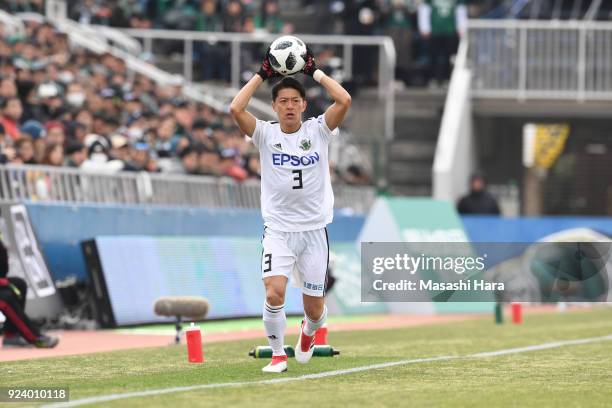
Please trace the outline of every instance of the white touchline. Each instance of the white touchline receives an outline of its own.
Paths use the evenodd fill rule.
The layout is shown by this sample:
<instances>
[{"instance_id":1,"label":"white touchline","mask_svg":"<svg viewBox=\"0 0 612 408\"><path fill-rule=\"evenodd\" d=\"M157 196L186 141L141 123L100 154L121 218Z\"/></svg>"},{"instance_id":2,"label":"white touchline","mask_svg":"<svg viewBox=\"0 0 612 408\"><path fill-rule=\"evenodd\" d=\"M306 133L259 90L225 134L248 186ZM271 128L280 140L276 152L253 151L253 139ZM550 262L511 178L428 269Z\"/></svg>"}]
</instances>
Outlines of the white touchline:
<instances>
[{"instance_id":1,"label":"white touchline","mask_svg":"<svg viewBox=\"0 0 612 408\"><path fill-rule=\"evenodd\" d=\"M304 375L296 377L286 377L255 381L237 382L217 383L159 389L119 394L114 394L85 398L68 402L45 405L42 407L72 407L137 397L146 397L172 393L215 388L238 387L252 385L273 384L298 381L344 375L359 372L411 364L470 358L482 358L535 351L573 345L579 345L605 341L612 341L612 335L606 336L550 342L537 345L486 352L477 353L461 356L441 356L397 361L323 372Z\"/></svg>"}]
</instances>

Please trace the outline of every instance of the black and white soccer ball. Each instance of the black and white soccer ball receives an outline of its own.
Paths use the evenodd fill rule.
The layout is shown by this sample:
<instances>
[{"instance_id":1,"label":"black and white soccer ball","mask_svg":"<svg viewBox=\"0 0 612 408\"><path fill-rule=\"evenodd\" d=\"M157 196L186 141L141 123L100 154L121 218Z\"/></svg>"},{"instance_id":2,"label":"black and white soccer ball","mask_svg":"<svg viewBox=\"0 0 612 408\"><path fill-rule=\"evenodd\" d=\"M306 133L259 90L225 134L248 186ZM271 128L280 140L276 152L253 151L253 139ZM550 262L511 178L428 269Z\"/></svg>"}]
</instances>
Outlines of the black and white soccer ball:
<instances>
[{"instance_id":1,"label":"black and white soccer ball","mask_svg":"<svg viewBox=\"0 0 612 408\"><path fill-rule=\"evenodd\" d=\"M306 55L307 51L305 43L295 36L282 36L273 41L270 47L269 62L273 69L283 76L292 75L302 70L306 62Z\"/></svg>"}]
</instances>

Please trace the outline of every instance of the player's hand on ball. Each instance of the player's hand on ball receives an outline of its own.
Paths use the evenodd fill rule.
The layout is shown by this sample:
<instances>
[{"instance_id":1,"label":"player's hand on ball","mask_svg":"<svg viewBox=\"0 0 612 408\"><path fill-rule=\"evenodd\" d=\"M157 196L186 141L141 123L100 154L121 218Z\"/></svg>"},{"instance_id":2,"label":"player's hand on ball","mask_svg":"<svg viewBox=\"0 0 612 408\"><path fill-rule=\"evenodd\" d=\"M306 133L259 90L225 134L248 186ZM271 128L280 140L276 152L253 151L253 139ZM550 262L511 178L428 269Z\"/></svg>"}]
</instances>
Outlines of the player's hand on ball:
<instances>
[{"instance_id":1,"label":"player's hand on ball","mask_svg":"<svg viewBox=\"0 0 612 408\"><path fill-rule=\"evenodd\" d=\"M270 63L269 58L270 52L270 48L268 48L261 66L258 72L256 73L263 79L261 80L265 81L270 78L282 76L280 74L273 69Z\"/></svg>"},{"instance_id":2,"label":"player's hand on ball","mask_svg":"<svg viewBox=\"0 0 612 408\"><path fill-rule=\"evenodd\" d=\"M307 50L305 58L305 64L302 70L303 73L312 77L317 68L314 55L309 47L307 45L306 50Z\"/></svg>"}]
</instances>

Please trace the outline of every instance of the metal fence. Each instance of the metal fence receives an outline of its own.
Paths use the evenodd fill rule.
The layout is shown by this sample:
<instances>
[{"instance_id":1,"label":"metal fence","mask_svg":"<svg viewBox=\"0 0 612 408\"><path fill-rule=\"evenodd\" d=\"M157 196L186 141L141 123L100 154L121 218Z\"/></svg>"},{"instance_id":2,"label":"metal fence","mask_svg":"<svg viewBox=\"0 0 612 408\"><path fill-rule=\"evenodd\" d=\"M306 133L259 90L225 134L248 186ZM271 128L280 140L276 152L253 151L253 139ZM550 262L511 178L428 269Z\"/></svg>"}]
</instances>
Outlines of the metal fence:
<instances>
[{"instance_id":1,"label":"metal fence","mask_svg":"<svg viewBox=\"0 0 612 408\"><path fill-rule=\"evenodd\" d=\"M6 165L0 167L0 202L28 201L43 202L169 205L217 208L260 208L260 183L256 179L238 183L229 178L127 172L109 174L93 173L77 169L42 166L26 166ZM375 188L344 185L334 185L336 208L347 208L356 213L366 213L376 198Z\"/></svg>"},{"instance_id":2,"label":"metal fence","mask_svg":"<svg viewBox=\"0 0 612 408\"><path fill-rule=\"evenodd\" d=\"M254 44L269 44L279 35L264 33L252 33L207 32L153 29L122 29L125 34L143 41L144 52L152 53L154 49L153 41L163 41L181 45L177 47L173 47L172 51L182 55L182 74L188 83L194 79L194 48L197 43L217 44L222 43L229 44L230 52L230 83L234 93L240 87L241 81L243 53L246 46ZM394 85L396 58L396 51L391 38L382 36L348 36L308 35L298 34L302 40L311 45L337 46L342 48L343 72L343 78L349 80L354 77L352 71L353 63L353 51L356 46L369 46L378 48L378 94L384 116L385 127L384 132L387 140L392 140L394 129Z\"/></svg>"},{"instance_id":3,"label":"metal fence","mask_svg":"<svg viewBox=\"0 0 612 408\"><path fill-rule=\"evenodd\" d=\"M612 100L612 23L606 22L576 21L470 20L468 33L469 45L469 62L473 73L472 86L473 95L477 97L489 97L530 99Z\"/></svg>"}]
</instances>

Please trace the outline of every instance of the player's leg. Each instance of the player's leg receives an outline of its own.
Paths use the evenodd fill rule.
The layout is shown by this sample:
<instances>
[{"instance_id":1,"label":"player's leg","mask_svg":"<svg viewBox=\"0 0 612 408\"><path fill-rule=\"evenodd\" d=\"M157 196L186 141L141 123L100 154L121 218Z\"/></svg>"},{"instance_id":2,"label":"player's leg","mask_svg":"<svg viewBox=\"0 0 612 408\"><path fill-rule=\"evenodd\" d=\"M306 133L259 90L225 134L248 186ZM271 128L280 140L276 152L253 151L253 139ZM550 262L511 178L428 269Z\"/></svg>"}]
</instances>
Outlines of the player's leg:
<instances>
[{"instance_id":1,"label":"player's leg","mask_svg":"<svg viewBox=\"0 0 612 408\"><path fill-rule=\"evenodd\" d=\"M36 328L29 319L21 306L20 301L12 288L6 285L0 286L0 310L5 316L3 346L14 346L23 345L16 343L23 337L29 344L35 344L36 340L40 335Z\"/></svg>"},{"instance_id":2,"label":"player's leg","mask_svg":"<svg viewBox=\"0 0 612 408\"><path fill-rule=\"evenodd\" d=\"M289 275L292 271L295 263L295 256L287 245L288 234L267 229L262 242L263 246L262 261L262 278L264 283L266 294L263 311L263 321L269 344L273 351L272 361L261 371L268 372L283 372L287 370L287 358L284 348L284 338L286 326L286 316L284 307L286 288Z\"/></svg>"},{"instance_id":3,"label":"player's leg","mask_svg":"<svg viewBox=\"0 0 612 408\"><path fill-rule=\"evenodd\" d=\"M4 280L0 285L0 311L5 315L6 319L4 326L4 334L2 342L2 347L21 347L34 346L38 348L54 348L59 342L59 338L54 336L49 336L41 333L38 327L29 319L24 310L25 300L25 295L27 288L24 281L18 278L9 278Z\"/></svg>"},{"instance_id":4,"label":"player's leg","mask_svg":"<svg viewBox=\"0 0 612 408\"><path fill-rule=\"evenodd\" d=\"M312 356L316 331L325 324L327 317L327 311L324 298L329 258L329 247L326 229L304 232L305 247L298 257L298 266L303 281L302 285L303 301L305 315L296 347L296 361L303 363L308 362Z\"/></svg>"},{"instance_id":5,"label":"player's leg","mask_svg":"<svg viewBox=\"0 0 612 408\"><path fill-rule=\"evenodd\" d=\"M9 307L10 303L13 303L13 308L17 310L15 313L17 319L25 324L26 329L31 328L29 331L36 335L35 330L36 328L32 322L30 322L25 313L21 314L20 312L24 311L27 292L27 284L23 279L14 277L7 278L8 283L5 288L6 289L0 297L0 301L8 303L3 307ZM12 321L7 319L4 324L4 328L3 347L26 347L31 344L21 333L18 327Z\"/></svg>"},{"instance_id":6,"label":"player's leg","mask_svg":"<svg viewBox=\"0 0 612 408\"><path fill-rule=\"evenodd\" d=\"M263 314L263 320L265 329L269 344L273 351L273 357L285 356L284 345L284 338L286 327L286 316L284 306L285 293L288 280L286 276L273 276L264 278L264 282L266 293L266 299L264 303Z\"/></svg>"},{"instance_id":7,"label":"player's leg","mask_svg":"<svg viewBox=\"0 0 612 408\"><path fill-rule=\"evenodd\" d=\"M7 279L12 286L13 284L14 291L18 296L21 307L25 310L25 305L27 297L27 291L28 289L26 281L24 279L17 277L8 277Z\"/></svg>"}]
</instances>

